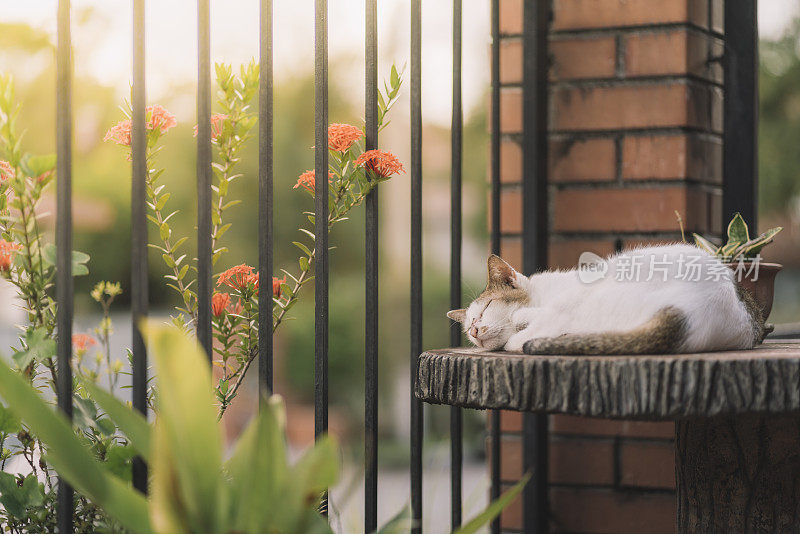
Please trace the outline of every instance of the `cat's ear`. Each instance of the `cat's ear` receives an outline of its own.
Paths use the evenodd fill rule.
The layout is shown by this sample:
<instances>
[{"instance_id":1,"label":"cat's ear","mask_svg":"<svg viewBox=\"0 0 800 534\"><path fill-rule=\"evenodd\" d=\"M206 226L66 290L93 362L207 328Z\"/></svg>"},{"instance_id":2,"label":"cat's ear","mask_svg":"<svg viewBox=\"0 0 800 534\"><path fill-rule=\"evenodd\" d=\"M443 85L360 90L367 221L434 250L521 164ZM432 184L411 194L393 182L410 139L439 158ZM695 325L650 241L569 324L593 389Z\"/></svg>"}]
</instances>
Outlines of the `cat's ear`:
<instances>
[{"instance_id":1,"label":"cat's ear","mask_svg":"<svg viewBox=\"0 0 800 534\"><path fill-rule=\"evenodd\" d=\"M459 323L463 323L466 317L466 309L457 309L453 310L447 312L447 317Z\"/></svg>"},{"instance_id":2,"label":"cat's ear","mask_svg":"<svg viewBox=\"0 0 800 534\"><path fill-rule=\"evenodd\" d=\"M488 260L488 287L495 287L505 285L517 287L519 274L510 265L497 255L491 254Z\"/></svg>"}]
</instances>

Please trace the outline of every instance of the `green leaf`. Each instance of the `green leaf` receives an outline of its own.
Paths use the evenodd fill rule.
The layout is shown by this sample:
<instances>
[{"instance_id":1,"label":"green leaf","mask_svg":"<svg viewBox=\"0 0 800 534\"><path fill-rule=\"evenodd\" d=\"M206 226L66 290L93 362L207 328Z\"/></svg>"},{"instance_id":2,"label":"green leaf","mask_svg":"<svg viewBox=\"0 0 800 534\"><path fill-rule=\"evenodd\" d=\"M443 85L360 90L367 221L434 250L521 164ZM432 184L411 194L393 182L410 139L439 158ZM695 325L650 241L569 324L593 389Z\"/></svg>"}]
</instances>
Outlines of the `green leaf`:
<instances>
[{"instance_id":1,"label":"green leaf","mask_svg":"<svg viewBox=\"0 0 800 534\"><path fill-rule=\"evenodd\" d=\"M776 227L767 231L745 244L743 248L743 253L745 257L750 258L755 257L763 248L765 246L773 241L774 236L782 230L782 227Z\"/></svg>"},{"instance_id":2,"label":"green leaf","mask_svg":"<svg viewBox=\"0 0 800 534\"><path fill-rule=\"evenodd\" d=\"M5 472L0 472L0 501L8 512L14 516L21 519L25 517L26 513L26 509L32 506L37 506L42 504L44 500L44 491L37 479L33 474L29 474L19 486L18 480L15 476Z\"/></svg>"},{"instance_id":3,"label":"green leaf","mask_svg":"<svg viewBox=\"0 0 800 534\"><path fill-rule=\"evenodd\" d=\"M104 466L106 470L119 478L128 482L132 481L132 467L131 460L136 456L137 452L131 445L117 445L112 443L107 451Z\"/></svg>"},{"instance_id":4,"label":"green leaf","mask_svg":"<svg viewBox=\"0 0 800 534\"><path fill-rule=\"evenodd\" d=\"M81 384L88 392L91 397L106 413L116 424L138 454L148 461L151 449L151 428L143 415L125 405L112 394L102 389L90 381L82 378Z\"/></svg>"},{"instance_id":5,"label":"green leaf","mask_svg":"<svg viewBox=\"0 0 800 534\"><path fill-rule=\"evenodd\" d=\"M9 404L9 408L21 418L47 447L47 461L74 487L104 509L124 526L136 534L148 534L152 532L150 525L145 497L128 485L107 473L74 433L71 425L60 413L56 413L24 379L0 359L0 394Z\"/></svg>"},{"instance_id":6,"label":"green leaf","mask_svg":"<svg viewBox=\"0 0 800 534\"><path fill-rule=\"evenodd\" d=\"M307 271L309 268L309 263L308 258L304 257L300 257L299 260L299 264L302 271Z\"/></svg>"},{"instance_id":7,"label":"green leaf","mask_svg":"<svg viewBox=\"0 0 800 534\"><path fill-rule=\"evenodd\" d=\"M727 230L728 240L728 244L737 243L743 243L750 240L747 224L745 222L740 213L737 212L729 224Z\"/></svg>"},{"instance_id":8,"label":"green leaf","mask_svg":"<svg viewBox=\"0 0 800 534\"><path fill-rule=\"evenodd\" d=\"M302 243L301 242L293 241L293 244L303 252L310 257L312 253L308 247Z\"/></svg>"},{"instance_id":9,"label":"green leaf","mask_svg":"<svg viewBox=\"0 0 800 534\"><path fill-rule=\"evenodd\" d=\"M36 361L41 362L53 357L56 352L56 344L55 340L49 337L45 328L39 328L37 329L29 328L26 332L24 340L26 349L18 352L14 354L13 358L19 369L25 369L31 362Z\"/></svg>"},{"instance_id":10,"label":"green leaf","mask_svg":"<svg viewBox=\"0 0 800 534\"><path fill-rule=\"evenodd\" d=\"M184 527L185 532L217 532L222 530L222 517L218 504L224 501L223 494L224 482L221 476L222 456L222 443L220 430L217 421L210 370L206 356L194 338L190 338L175 329L161 326L155 321L147 321L141 326L152 349L159 382L158 413L153 448L154 476L153 485L154 501L157 494L180 505L181 511L189 521ZM168 509L161 509L160 513L171 515ZM156 478L159 467L163 472Z\"/></svg>"},{"instance_id":11,"label":"green leaf","mask_svg":"<svg viewBox=\"0 0 800 534\"><path fill-rule=\"evenodd\" d=\"M696 246L713 255L717 255L719 248L709 241L698 234L694 233L693 234Z\"/></svg>"},{"instance_id":12,"label":"green leaf","mask_svg":"<svg viewBox=\"0 0 800 534\"><path fill-rule=\"evenodd\" d=\"M55 170L57 157L54 153L49 155L31 156L29 155L24 157L21 162L21 168L26 175L34 178Z\"/></svg>"},{"instance_id":13,"label":"green leaf","mask_svg":"<svg viewBox=\"0 0 800 534\"><path fill-rule=\"evenodd\" d=\"M54 243L46 243L42 248L42 258L47 266L52 266L56 265L57 259L57 249Z\"/></svg>"},{"instance_id":14,"label":"green leaf","mask_svg":"<svg viewBox=\"0 0 800 534\"><path fill-rule=\"evenodd\" d=\"M4 405L0 404L0 432L10 434L17 433L21 428L20 420L10 411Z\"/></svg>"},{"instance_id":15,"label":"green leaf","mask_svg":"<svg viewBox=\"0 0 800 534\"><path fill-rule=\"evenodd\" d=\"M90 260L90 256L82 252L76 251L72 251L71 262L72 260L72 276L81 276L89 274L89 270L85 264Z\"/></svg>"},{"instance_id":16,"label":"green leaf","mask_svg":"<svg viewBox=\"0 0 800 534\"><path fill-rule=\"evenodd\" d=\"M167 222L163 222L159 228L160 236L162 240L166 240L169 238L170 234L170 228L168 223Z\"/></svg>"},{"instance_id":17,"label":"green leaf","mask_svg":"<svg viewBox=\"0 0 800 534\"><path fill-rule=\"evenodd\" d=\"M473 534L490 522L502 512L514 499L520 493L531 477L530 473L527 473L521 480L492 503L481 513L452 534Z\"/></svg>"}]
</instances>

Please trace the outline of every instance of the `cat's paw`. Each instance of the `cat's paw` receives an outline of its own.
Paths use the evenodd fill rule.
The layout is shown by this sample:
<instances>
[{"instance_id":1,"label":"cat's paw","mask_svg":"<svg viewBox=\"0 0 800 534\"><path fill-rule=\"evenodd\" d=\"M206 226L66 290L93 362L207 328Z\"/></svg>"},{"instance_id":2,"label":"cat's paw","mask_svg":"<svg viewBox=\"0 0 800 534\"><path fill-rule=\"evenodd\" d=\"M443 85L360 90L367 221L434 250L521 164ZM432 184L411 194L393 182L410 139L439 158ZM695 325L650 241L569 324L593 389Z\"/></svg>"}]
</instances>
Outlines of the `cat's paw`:
<instances>
[{"instance_id":1,"label":"cat's paw","mask_svg":"<svg viewBox=\"0 0 800 534\"><path fill-rule=\"evenodd\" d=\"M524 344L531 338L531 334L528 332L523 330L512 335L506 343L503 349L510 352L522 352Z\"/></svg>"}]
</instances>

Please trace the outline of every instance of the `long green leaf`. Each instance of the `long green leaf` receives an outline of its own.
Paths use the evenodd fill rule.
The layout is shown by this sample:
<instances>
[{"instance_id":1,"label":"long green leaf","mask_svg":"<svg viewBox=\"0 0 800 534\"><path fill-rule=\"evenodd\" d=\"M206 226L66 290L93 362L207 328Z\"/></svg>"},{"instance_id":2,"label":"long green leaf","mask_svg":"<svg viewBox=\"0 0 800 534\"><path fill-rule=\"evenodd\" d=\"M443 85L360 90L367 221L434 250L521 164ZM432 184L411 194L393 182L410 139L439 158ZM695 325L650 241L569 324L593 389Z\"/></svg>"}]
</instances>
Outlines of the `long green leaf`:
<instances>
[{"instance_id":1,"label":"long green leaf","mask_svg":"<svg viewBox=\"0 0 800 534\"><path fill-rule=\"evenodd\" d=\"M221 432L216 416L210 369L207 357L195 340L173 328L161 326L156 321L146 321L142 329L151 347L159 381L158 414L157 427L162 427L166 437L161 443L170 449L167 454L174 460L178 495L174 497L186 508L186 516L192 522L187 526L192 533L219 532L223 529L221 498L224 488L222 476L222 445Z\"/></svg>"},{"instance_id":2,"label":"long green leaf","mask_svg":"<svg viewBox=\"0 0 800 534\"><path fill-rule=\"evenodd\" d=\"M693 233L694 238L696 246L697 246L712 255L716 255L719 249L712 243L698 234L697 233Z\"/></svg>"},{"instance_id":3,"label":"long green leaf","mask_svg":"<svg viewBox=\"0 0 800 534\"><path fill-rule=\"evenodd\" d=\"M151 450L151 428L142 414L128 407L111 394L107 392L88 380L81 379L81 384L89 393L91 397L113 420L128 439L131 445L142 458L149 462Z\"/></svg>"},{"instance_id":4,"label":"long green leaf","mask_svg":"<svg viewBox=\"0 0 800 534\"><path fill-rule=\"evenodd\" d=\"M32 387L0 359L0 394L9 404L9 408L18 415L47 446L46 459L70 484L108 512L133 532L144 534L152 532L147 511L147 502L141 494L104 470L88 449L78 439L67 420L59 413L54 412Z\"/></svg>"},{"instance_id":5,"label":"long green leaf","mask_svg":"<svg viewBox=\"0 0 800 534\"><path fill-rule=\"evenodd\" d=\"M528 473L515 485L493 502L481 513L459 529L452 534L473 534L500 514L514 499L522 490L530 478L530 473Z\"/></svg>"}]
</instances>

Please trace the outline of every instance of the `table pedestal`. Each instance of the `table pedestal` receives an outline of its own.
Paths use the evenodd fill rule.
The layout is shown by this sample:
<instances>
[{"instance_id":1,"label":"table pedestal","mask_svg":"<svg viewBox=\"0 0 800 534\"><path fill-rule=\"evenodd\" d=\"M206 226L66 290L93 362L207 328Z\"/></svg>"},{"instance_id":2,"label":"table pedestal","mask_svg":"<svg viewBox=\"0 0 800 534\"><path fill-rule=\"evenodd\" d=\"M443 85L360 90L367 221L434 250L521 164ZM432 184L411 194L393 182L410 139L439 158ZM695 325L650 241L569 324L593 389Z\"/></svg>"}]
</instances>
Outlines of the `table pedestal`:
<instances>
[{"instance_id":1,"label":"table pedestal","mask_svg":"<svg viewBox=\"0 0 800 534\"><path fill-rule=\"evenodd\" d=\"M742 414L734 416L684 419L676 421L676 472L678 505L677 530L681 533L744 532L765 533L800 532L800 415L792 414L772 415Z\"/></svg>"}]
</instances>

